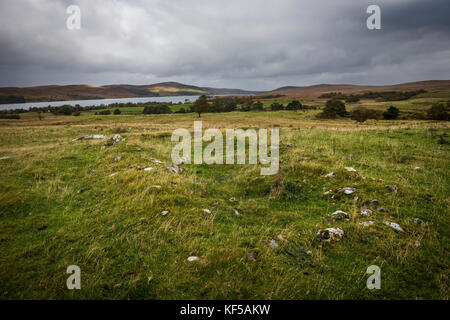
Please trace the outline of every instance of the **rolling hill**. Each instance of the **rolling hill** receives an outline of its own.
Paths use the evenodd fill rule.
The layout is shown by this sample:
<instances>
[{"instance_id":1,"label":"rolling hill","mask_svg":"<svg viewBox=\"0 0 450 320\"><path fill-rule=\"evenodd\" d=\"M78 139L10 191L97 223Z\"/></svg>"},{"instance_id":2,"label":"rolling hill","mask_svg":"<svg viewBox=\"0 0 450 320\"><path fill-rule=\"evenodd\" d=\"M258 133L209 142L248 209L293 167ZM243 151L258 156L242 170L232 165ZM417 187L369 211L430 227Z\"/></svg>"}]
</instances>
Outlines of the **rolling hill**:
<instances>
[{"instance_id":1,"label":"rolling hill","mask_svg":"<svg viewBox=\"0 0 450 320\"><path fill-rule=\"evenodd\" d=\"M236 89L201 87L172 82L165 82L148 85L125 85L127 84L115 85L96 86L88 85L66 85L60 86L56 85L18 88L20 87L10 87L0 88L0 97L10 97L23 98L27 102L54 101L97 99L126 98L141 97L197 95L205 94L209 95L232 94L256 94L261 92Z\"/></svg>"},{"instance_id":2,"label":"rolling hill","mask_svg":"<svg viewBox=\"0 0 450 320\"><path fill-rule=\"evenodd\" d=\"M308 86L287 86L276 89L270 92L271 95L276 94L282 94L290 97L307 98L317 98L322 94L331 92L354 93L362 93L370 91L376 92L379 91L411 91L423 89L427 91L450 91L450 80L431 80L429 81L424 81L404 83L402 84L377 86L369 85L336 84L323 84Z\"/></svg>"}]
</instances>

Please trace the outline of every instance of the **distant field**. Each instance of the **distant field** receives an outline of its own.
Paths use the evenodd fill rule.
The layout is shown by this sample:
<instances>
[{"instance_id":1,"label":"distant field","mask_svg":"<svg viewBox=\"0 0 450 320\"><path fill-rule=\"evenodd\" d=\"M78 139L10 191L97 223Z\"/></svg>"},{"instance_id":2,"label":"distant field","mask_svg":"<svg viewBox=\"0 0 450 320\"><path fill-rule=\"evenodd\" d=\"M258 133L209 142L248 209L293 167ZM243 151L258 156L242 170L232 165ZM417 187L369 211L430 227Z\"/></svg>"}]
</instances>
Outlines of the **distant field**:
<instances>
[{"instance_id":1,"label":"distant field","mask_svg":"<svg viewBox=\"0 0 450 320\"><path fill-rule=\"evenodd\" d=\"M170 164L171 134L176 127L192 129L196 114L147 115L133 114L101 116L84 111L80 117L45 115L42 121L33 113L23 114L21 120L0 120L0 247L0 295L2 299L284 299L449 299L449 254L450 154L449 145L438 144L438 135L450 136L449 123L428 121L368 121L360 125L351 120L316 120L315 115L320 111L239 112L201 115L204 128L280 128L282 142L294 145L281 147L281 174L254 181L259 175L258 165L184 165L184 173L174 174L148 160L153 157ZM326 227L341 227L345 233L340 242L324 243L315 239L315 232ZM66 290L66 267L74 264L81 267L82 290ZM367 290L366 285L366 268L377 264L382 270L382 290ZM117 132L126 139L113 146L103 148L104 140L86 140L71 142L73 138L89 134L104 134L111 138ZM422 110L431 100L422 98L393 104L403 110ZM359 214L366 200L377 199L385 211L374 210L373 216L364 217ZM323 192L351 186L357 191L350 197L332 197ZM334 221L328 216L336 210L344 210L352 216L349 222ZM397 232L384 224L385 220L397 222L406 232ZM158 168L150 172L136 170L133 166ZM364 228L359 222L374 220L374 225ZM276 250L268 246L271 238L280 246ZM366 102L371 106L382 108L389 104ZM416 217L428 223L423 227L414 223ZM332 171L337 172L335 180L324 176ZM190 255L199 256L199 261L186 261ZM385 186L398 185L398 193ZM354 167L358 172L349 172L343 167ZM139 107L122 111L142 112ZM211 209L212 215L204 215L203 209ZM160 213L164 210L170 211L165 217Z\"/></svg>"}]
</instances>

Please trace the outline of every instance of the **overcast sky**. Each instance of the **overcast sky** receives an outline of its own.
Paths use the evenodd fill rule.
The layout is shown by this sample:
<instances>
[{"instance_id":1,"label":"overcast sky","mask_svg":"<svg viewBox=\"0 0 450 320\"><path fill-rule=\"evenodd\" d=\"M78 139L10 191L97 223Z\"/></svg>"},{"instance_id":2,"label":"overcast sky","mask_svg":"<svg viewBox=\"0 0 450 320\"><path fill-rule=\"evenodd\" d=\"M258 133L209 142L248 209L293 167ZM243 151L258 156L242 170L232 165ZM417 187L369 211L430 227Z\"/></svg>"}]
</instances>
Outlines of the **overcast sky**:
<instances>
[{"instance_id":1,"label":"overcast sky","mask_svg":"<svg viewBox=\"0 0 450 320\"><path fill-rule=\"evenodd\" d=\"M287 85L307 85L323 83L387 84L434 79L450 79L450 0L444 0L265 0L78 0L0 0L0 86L23 86L57 84L148 84L165 81L174 81L203 86L265 90ZM66 9L71 3L81 7L81 30L66 29ZM367 8L372 3L381 7L381 30L368 30L366 26Z\"/></svg>"}]
</instances>

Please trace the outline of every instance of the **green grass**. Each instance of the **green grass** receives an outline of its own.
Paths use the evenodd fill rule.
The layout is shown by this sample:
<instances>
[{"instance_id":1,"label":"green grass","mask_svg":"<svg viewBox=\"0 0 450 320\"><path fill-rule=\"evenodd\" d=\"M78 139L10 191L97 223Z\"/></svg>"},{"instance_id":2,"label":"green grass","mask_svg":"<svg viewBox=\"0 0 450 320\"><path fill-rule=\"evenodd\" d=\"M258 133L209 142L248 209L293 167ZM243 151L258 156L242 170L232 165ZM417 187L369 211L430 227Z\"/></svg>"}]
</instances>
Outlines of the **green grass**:
<instances>
[{"instance_id":1,"label":"green grass","mask_svg":"<svg viewBox=\"0 0 450 320\"><path fill-rule=\"evenodd\" d=\"M449 146L437 144L437 134L450 134L448 124L425 121L369 121L361 125L349 120L315 120L316 111L300 112L282 111L215 114L202 114L203 128L263 128L280 127L281 141L293 143L294 147L281 146L281 178L286 188L281 191L274 190L277 176L269 176L258 182L251 181L259 175L259 165L185 165L183 173L176 175L159 166L155 172L133 170L130 165L151 166L150 157L170 163L171 133L176 127L192 129L196 114L96 116L85 112L80 117L46 116L40 122L34 114L27 114L20 120L0 120L0 157L11 156L1 161L0 186L0 298L5 299L439 299L449 299L449 281ZM87 134L101 133L111 136L117 132L127 139L112 147L102 148L103 141L90 140L71 142L73 138ZM317 229L339 226L346 232L341 242L323 243L314 239ZM369 291L366 287L366 268L374 263L382 269L382 290ZM66 290L66 267L74 264L81 267L82 290ZM377 212L370 218L361 217L358 213L365 200L378 199L387 212ZM324 195L324 190L334 190L354 184L359 200ZM333 222L328 216L337 209L347 211L353 218L348 222ZM406 233L397 233L383 224L384 220L396 221L405 229ZM413 223L416 216L429 223L424 229ZM359 221L376 220L375 225L363 229ZM267 245L274 238L281 247L274 250ZM346 165L358 169L358 175L343 170ZM323 177L332 170L338 174L336 180ZM398 184L398 193L391 192L384 186ZM256 251L256 261L247 260L247 253ZM200 261L187 262L189 255L200 256ZM206 208L212 210L212 216L205 216L202 211ZM167 216L161 216L161 210L170 210ZM229 202L230 197L238 198L238 203ZM276 236L280 234L288 241L281 241ZM242 215L236 216L232 209L237 209ZM147 188L161 184L161 189ZM123 160L113 161L119 154Z\"/></svg>"}]
</instances>

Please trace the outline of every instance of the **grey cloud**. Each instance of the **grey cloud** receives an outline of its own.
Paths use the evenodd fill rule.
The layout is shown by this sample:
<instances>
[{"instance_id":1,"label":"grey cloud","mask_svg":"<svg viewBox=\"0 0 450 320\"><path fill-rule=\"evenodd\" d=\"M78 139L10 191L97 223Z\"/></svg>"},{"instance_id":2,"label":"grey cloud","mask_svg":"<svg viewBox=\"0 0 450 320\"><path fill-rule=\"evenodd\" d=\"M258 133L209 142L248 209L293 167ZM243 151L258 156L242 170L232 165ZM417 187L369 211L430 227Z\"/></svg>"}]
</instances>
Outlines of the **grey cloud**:
<instances>
[{"instance_id":1,"label":"grey cloud","mask_svg":"<svg viewBox=\"0 0 450 320\"><path fill-rule=\"evenodd\" d=\"M208 1L182 0L177 1L139 0L130 1L108 0L55 1L51 0L25 1L3 0L0 4L0 86L18 86L79 83L103 84L124 83L140 84L171 80L208 86L239 87L250 89L271 89L285 85L305 85L317 83L343 83L383 84L430 79L448 79L450 50L449 39L449 3L444 0L419 1L415 0L381 1L285 0L271 1L249 0ZM66 7L73 3L80 5L82 12L82 30L70 31L65 28ZM371 31L366 28L366 9L369 4L379 4L382 12L382 30Z\"/></svg>"}]
</instances>

